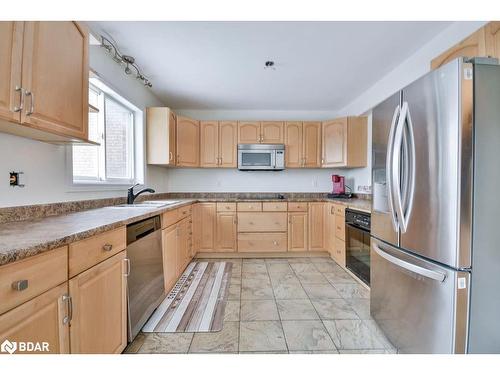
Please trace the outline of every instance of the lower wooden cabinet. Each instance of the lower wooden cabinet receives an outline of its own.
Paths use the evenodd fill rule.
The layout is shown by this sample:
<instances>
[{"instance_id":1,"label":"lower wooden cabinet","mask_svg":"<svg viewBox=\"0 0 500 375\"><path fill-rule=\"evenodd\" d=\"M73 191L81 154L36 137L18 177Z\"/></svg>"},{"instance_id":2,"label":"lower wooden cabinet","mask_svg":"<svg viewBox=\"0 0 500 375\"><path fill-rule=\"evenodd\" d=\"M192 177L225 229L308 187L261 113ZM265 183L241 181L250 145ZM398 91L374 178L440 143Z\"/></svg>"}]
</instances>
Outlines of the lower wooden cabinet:
<instances>
[{"instance_id":1,"label":"lower wooden cabinet","mask_svg":"<svg viewBox=\"0 0 500 375\"><path fill-rule=\"evenodd\" d=\"M53 288L42 294L0 316L0 342L7 340L14 342L31 342L48 343L47 350L37 351L30 353L47 353L54 354L70 352L69 340L68 307L67 293L68 291L67 281L62 284ZM22 353L19 344L15 353Z\"/></svg>"},{"instance_id":2,"label":"lower wooden cabinet","mask_svg":"<svg viewBox=\"0 0 500 375\"><path fill-rule=\"evenodd\" d=\"M309 205L309 251L325 251L325 222L326 204L322 202L310 202Z\"/></svg>"},{"instance_id":3,"label":"lower wooden cabinet","mask_svg":"<svg viewBox=\"0 0 500 375\"><path fill-rule=\"evenodd\" d=\"M278 232L272 233L238 233L238 252L283 252L287 251L287 234Z\"/></svg>"},{"instance_id":4,"label":"lower wooden cabinet","mask_svg":"<svg viewBox=\"0 0 500 375\"><path fill-rule=\"evenodd\" d=\"M69 293L72 299L72 313L70 339L71 353L97 353L102 354L121 353L127 344L127 296L125 264L126 252L122 252L98 264L84 272L69 280Z\"/></svg>"},{"instance_id":5,"label":"lower wooden cabinet","mask_svg":"<svg viewBox=\"0 0 500 375\"><path fill-rule=\"evenodd\" d=\"M210 252L214 251L215 247L216 219L216 202L213 203L199 203L195 205L193 213L194 217L193 224L194 240L196 251L201 252Z\"/></svg>"},{"instance_id":6,"label":"lower wooden cabinet","mask_svg":"<svg viewBox=\"0 0 500 375\"><path fill-rule=\"evenodd\" d=\"M169 292L170 290L176 282L177 278L177 268L178 260L177 262L178 244L178 227L174 224L162 230L162 241L163 263L164 281L165 287L165 291Z\"/></svg>"},{"instance_id":7,"label":"lower wooden cabinet","mask_svg":"<svg viewBox=\"0 0 500 375\"><path fill-rule=\"evenodd\" d=\"M237 252L237 217L236 212L217 212L216 231L216 246L215 250L219 252Z\"/></svg>"},{"instance_id":8,"label":"lower wooden cabinet","mask_svg":"<svg viewBox=\"0 0 500 375\"><path fill-rule=\"evenodd\" d=\"M335 256L335 227L336 223L335 218L335 205L329 202L326 207L325 230L325 245L326 249L329 253L332 258Z\"/></svg>"},{"instance_id":9,"label":"lower wooden cabinet","mask_svg":"<svg viewBox=\"0 0 500 375\"><path fill-rule=\"evenodd\" d=\"M308 247L308 212L292 212L288 214L288 251L307 251Z\"/></svg>"}]
</instances>

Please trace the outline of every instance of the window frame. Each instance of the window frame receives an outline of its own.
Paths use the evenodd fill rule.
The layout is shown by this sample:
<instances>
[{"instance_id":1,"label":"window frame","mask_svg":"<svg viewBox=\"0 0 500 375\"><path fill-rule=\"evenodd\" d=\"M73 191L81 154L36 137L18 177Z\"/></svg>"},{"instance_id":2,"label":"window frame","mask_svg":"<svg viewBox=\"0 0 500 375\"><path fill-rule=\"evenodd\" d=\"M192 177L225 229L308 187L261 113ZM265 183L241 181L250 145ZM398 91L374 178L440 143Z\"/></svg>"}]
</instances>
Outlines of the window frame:
<instances>
[{"instance_id":1,"label":"window frame","mask_svg":"<svg viewBox=\"0 0 500 375\"><path fill-rule=\"evenodd\" d=\"M98 162L99 164L98 177L82 178L76 178L73 174L73 145L67 147L66 154L68 191L89 191L112 190L121 190L124 188L137 183L144 184L144 157L143 112L124 97L116 92L114 88L99 78L90 78L89 83L89 88L99 93L99 113L98 126L103 128L98 129L99 135L99 149ZM115 178L106 178L106 155L105 136L106 128L105 124L106 98L129 110L132 118L131 137L128 137L132 151L129 156L131 179Z\"/></svg>"}]
</instances>

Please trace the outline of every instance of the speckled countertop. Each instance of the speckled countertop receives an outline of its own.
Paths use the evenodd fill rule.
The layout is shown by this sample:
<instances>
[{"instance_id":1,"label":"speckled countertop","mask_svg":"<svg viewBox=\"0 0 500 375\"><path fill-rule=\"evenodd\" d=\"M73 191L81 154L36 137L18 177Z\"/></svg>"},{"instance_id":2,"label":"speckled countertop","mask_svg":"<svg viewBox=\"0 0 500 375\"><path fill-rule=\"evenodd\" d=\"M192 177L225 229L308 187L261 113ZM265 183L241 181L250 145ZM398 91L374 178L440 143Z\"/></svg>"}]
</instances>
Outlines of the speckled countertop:
<instances>
[{"instance_id":1,"label":"speckled countertop","mask_svg":"<svg viewBox=\"0 0 500 375\"><path fill-rule=\"evenodd\" d=\"M105 231L109 230L196 202L221 201L278 201L282 202L297 201L309 202L314 201L333 202L343 204L350 208L371 212L371 201L364 199L293 198L283 199L272 199L198 198L188 199L174 198L179 202L168 206L159 208L141 207L128 208L111 206L53 216L17 221L8 222L0 224L0 266L78 241Z\"/></svg>"}]
</instances>

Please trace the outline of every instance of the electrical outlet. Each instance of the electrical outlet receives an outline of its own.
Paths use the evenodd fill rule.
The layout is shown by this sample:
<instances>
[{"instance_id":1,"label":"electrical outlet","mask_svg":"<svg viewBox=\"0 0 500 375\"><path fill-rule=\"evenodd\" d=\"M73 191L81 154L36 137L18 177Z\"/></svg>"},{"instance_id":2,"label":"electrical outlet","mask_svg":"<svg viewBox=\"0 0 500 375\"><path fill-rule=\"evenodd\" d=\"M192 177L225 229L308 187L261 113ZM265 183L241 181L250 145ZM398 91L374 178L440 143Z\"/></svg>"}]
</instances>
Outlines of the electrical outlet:
<instances>
[{"instance_id":1,"label":"electrical outlet","mask_svg":"<svg viewBox=\"0 0 500 375\"><path fill-rule=\"evenodd\" d=\"M317 187L318 185L318 181L315 177L312 182L313 187Z\"/></svg>"},{"instance_id":2,"label":"electrical outlet","mask_svg":"<svg viewBox=\"0 0 500 375\"><path fill-rule=\"evenodd\" d=\"M367 193L371 193L371 186L369 185L358 185L358 189L356 189L360 192Z\"/></svg>"}]
</instances>

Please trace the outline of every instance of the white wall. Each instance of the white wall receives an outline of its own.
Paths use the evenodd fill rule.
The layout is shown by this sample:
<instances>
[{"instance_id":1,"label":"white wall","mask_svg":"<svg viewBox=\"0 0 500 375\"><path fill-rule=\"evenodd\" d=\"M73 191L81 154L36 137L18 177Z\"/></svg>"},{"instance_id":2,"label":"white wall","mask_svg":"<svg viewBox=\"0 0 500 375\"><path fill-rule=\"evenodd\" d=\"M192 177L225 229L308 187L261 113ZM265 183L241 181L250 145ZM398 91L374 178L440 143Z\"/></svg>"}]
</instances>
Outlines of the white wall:
<instances>
[{"instance_id":1,"label":"white wall","mask_svg":"<svg viewBox=\"0 0 500 375\"><path fill-rule=\"evenodd\" d=\"M125 189L108 191L71 191L67 181L66 154L66 146L58 146L0 133L0 207L89 199L122 196L126 193ZM90 46L90 66L121 95L142 110L147 106L162 105L160 101L147 89L134 79L126 76L121 68L99 47ZM166 175L164 169L157 167L148 167L146 171L146 183L161 192L165 192L166 186ZM24 183L27 185L23 188L14 188L9 186L8 177L10 171L23 171Z\"/></svg>"}]
</instances>

